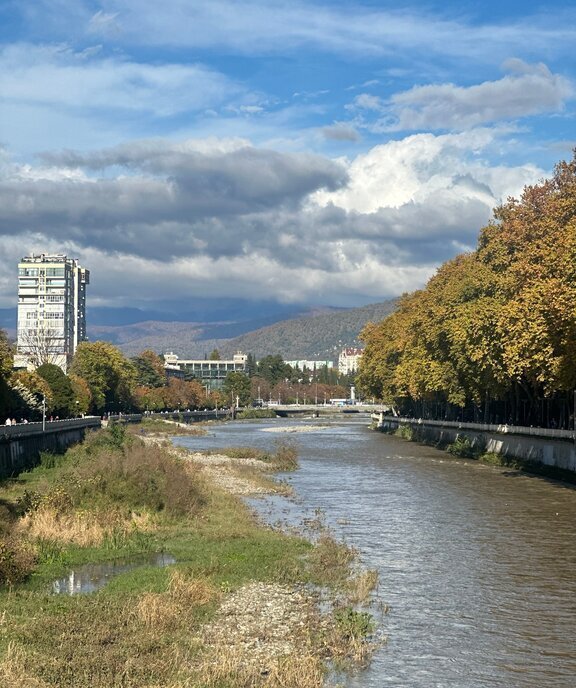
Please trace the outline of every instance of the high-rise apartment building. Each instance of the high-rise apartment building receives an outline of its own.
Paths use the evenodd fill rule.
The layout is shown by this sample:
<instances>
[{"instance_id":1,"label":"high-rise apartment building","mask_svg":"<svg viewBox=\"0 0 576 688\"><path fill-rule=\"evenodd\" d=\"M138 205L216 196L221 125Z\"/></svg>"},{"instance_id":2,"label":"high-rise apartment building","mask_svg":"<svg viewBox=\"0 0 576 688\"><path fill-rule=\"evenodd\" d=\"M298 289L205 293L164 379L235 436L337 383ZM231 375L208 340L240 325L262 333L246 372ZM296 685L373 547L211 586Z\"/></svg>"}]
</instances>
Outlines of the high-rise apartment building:
<instances>
[{"instance_id":1,"label":"high-rise apartment building","mask_svg":"<svg viewBox=\"0 0 576 688\"><path fill-rule=\"evenodd\" d=\"M79 342L86 341L86 286L89 282L89 271L81 267L76 260L61 254L33 254L23 258L18 265L18 314L16 367L33 369L44 363L56 364L66 371Z\"/></svg>"}]
</instances>

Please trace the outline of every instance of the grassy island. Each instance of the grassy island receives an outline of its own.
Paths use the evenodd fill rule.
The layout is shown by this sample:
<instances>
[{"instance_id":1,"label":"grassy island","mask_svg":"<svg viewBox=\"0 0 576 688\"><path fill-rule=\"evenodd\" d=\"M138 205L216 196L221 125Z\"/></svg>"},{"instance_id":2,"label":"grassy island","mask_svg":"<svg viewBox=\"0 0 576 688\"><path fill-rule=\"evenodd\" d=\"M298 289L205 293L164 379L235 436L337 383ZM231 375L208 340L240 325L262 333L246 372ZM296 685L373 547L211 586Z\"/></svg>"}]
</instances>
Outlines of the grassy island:
<instances>
[{"instance_id":1,"label":"grassy island","mask_svg":"<svg viewBox=\"0 0 576 688\"><path fill-rule=\"evenodd\" d=\"M358 570L353 552L324 532L315 543L260 524L238 495L287 490L285 485L272 479L271 472L296 466L294 449L282 444L270 455L238 448L225 454L193 453L174 447L157 436L127 432L124 426L114 426L95 433L62 456L44 455L40 466L0 486L0 688L9 688L219 687L280 686L305 688L325 685L328 664L342 667L366 663L374 646L372 617L358 605L367 600L377 581L374 572ZM54 594L51 582L79 565L132 559L159 552L169 553L174 563L164 566L141 564L111 579L105 587L89 594Z\"/></svg>"}]
</instances>

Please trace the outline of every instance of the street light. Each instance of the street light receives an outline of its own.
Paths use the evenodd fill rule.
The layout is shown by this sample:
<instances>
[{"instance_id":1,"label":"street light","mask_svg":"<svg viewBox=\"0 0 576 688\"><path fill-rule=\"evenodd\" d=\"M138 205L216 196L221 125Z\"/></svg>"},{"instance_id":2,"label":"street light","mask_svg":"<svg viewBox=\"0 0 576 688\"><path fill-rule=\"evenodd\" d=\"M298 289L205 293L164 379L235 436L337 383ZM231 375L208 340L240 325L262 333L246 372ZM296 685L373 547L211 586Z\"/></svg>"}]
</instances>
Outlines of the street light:
<instances>
[{"instance_id":1,"label":"street light","mask_svg":"<svg viewBox=\"0 0 576 688\"><path fill-rule=\"evenodd\" d=\"M44 394L43 393L42 408L42 431L45 432L46 418L46 398Z\"/></svg>"}]
</instances>

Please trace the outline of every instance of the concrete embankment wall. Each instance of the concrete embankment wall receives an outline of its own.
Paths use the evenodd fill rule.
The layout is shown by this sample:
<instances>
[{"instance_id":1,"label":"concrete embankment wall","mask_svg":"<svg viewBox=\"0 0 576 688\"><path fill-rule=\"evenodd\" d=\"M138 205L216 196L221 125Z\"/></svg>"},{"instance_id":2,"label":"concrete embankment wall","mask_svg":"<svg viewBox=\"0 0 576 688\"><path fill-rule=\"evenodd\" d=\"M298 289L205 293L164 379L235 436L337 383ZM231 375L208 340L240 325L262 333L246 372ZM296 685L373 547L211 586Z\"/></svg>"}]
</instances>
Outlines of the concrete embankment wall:
<instances>
[{"instance_id":1,"label":"concrete embankment wall","mask_svg":"<svg viewBox=\"0 0 576 688\"><path fill-rule=\"evenodd\" d=\"M472 445L480 451L493 453L527 462L536 463L576 473L576 448L573 431L536 428L527 428L504 425L487 425L467 423L454 423L416 419L408 419L385 416L381 414L378 419L378 427L383 430L394 430L403 425L410 426L414 440L445 446L454 442L458 436L468 438Z\"/></svg>"},{"instance_id":2,"label":"concrete embankment wall","mask_svg":"<svg viewBox=\"0 0 576 688\"><path fill-rule=\"evenodd\" d=\"M19 424L14 426L0 426L0 480L17 474L38 464L41 452L63 453L69 446L82 441L87 430L99 428L102 422L99 417L84 418L47 422L43 431L42 423Z\"/></svg>"}]
</instances>

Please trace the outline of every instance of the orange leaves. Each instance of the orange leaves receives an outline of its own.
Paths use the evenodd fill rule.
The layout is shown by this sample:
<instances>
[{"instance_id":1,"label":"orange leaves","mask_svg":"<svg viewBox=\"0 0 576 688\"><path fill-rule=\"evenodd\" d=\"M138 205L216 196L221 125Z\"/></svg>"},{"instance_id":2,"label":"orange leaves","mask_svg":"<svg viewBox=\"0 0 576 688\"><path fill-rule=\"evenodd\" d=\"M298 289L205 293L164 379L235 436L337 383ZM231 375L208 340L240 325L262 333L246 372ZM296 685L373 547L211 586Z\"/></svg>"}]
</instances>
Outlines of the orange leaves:
<instances>
[{"instance_id":1,"label":"orange leaves","mask_svg":"<svg viewBox=\"0 0 576 688\"><path fill-rule=\"evenodd\" d=\"M433 393L459 404L471 398L478 403L485 395L500 396L516 382L547 394L576 387L576 158L570 162L558 164L553 179L526 188L520 200L512 199L494 211L494 220L481 230L477 252L457 257L442 266L424 290L403 297L396 312L380 324L367 326L362 335L367 344L358 380L365 390L390 400L404 395L418 400Z\"/></svg>"}]
</instances>

